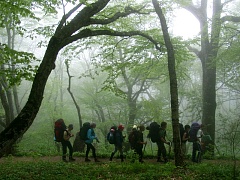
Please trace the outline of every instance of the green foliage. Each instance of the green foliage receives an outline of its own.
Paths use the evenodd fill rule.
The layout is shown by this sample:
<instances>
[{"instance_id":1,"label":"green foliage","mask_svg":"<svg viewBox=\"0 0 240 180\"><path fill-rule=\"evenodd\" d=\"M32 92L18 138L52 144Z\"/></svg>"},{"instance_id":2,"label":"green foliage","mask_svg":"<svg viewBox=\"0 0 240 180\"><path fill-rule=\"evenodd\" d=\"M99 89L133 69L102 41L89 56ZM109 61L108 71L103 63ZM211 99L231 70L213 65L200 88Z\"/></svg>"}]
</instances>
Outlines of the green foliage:
<instances>
[{"instance_id":1,"label":"green foliage","mask_svg":"<svg viewBox=\"0 0 240 180\"><path fill-rule=\"evenodd\" d=\"M228 180L232 179L231 167L227 165L211 164L211 165L203 163L204 164L197 164L191 165L186 168L176 168L173 164L169 163L162 165L151 163L117 163L113 162L109 163L108 162L98 163L73 163L51 162L47 162L41 161L41 158L36 160L35 162L14 162L12 158L10 158L5 162L0 163L0 179L13 179L11 180L19 179L85 179L136 179L140 180L149 179L183 179L190 180L194 179L198 180L203 179L224 179Z\"/></svg>"},{"instance_id":2,"label":"green foliage","mask_svg":"<svg viewBox=\"0 0 240 180\"><path fill-rule=\"evenodd\" d=\"M1 60L0 65L2 65L2 67L6 67L1 69L1 74L6 76L7 80L8 80L10 85L19 84L22 80L23 79L29 80L33 80L35 74L38 67L38 66L31 65L31 63L38 61L32 53L22 52L16 51L11 49L6 45L2 45L1 49L0 50L1 56Z\"/></svg>"}]
</instances>

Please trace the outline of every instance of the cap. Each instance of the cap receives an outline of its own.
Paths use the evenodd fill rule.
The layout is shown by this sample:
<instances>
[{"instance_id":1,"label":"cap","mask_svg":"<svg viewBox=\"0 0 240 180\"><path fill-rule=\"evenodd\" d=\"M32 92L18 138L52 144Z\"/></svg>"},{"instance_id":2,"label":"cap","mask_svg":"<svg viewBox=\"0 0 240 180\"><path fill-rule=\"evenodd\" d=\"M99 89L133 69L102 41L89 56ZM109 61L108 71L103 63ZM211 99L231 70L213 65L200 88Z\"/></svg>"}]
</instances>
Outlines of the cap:
<instances>
[{"instance_id":1,"label":"cap","mask_svg":"<svg viewBox=\"0 0 240 180\"><path fill-rule=\"evenodd\" d=\"M124 126L120 124L118 127L118 129L123 130L124 128Z\"/></svg>"},{"instance_id":2,"label":"cap","mask_svg":"<svg viewBox=\"0 0 240 180\"><path fill-rule=\"evenodd\" d=\"M137 129L137 125L133 125L133 129Z\"/></svg>"}]
</instances>

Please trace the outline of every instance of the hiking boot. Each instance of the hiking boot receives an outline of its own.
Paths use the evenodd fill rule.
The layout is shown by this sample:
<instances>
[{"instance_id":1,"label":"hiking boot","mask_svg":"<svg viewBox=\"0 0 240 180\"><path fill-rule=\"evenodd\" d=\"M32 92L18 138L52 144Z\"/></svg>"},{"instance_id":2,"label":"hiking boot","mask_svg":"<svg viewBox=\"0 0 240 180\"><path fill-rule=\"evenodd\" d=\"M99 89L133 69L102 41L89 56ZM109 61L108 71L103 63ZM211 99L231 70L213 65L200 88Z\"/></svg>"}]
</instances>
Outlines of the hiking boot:
<instances>
[{"instance_id":1,"label":"hiking boot","mask_svg":"<svg viewBox=\"0 0 240 180\"><path fill-rule=\"evenodd\" d=\"M164 159L164 163L167 163L168 161L168 159Z\"/></svg>"},{"instance_id":2,"label":"hiking boot","mask_svg":"<svg viewBox=\"0 0 240 180\"><path fill-rule=\"evenodd\" d=\"M120 155L121 162L124 162L123 155Z\"/></svg>"},{"instance_id":3,"label":"hiking boot","mask_svg":"<svg viewBox=\"0 0 240 180\"><path fill-rule=\"evenodd\" d=\"M62 159L63 162L69 162L66 160L66 156L63 156Z\"/></svg>"},{"instance_id":4,"label":"hiking boot","mask_svg":"<svg viewBox=\"0 0 240 180\"><path fill-rule=\"evenodd\" d=\"M85 158L85 162L90 162L91 160L87 158Z\"/></svg>"},{"instance_id":5,"label":"hiking boot","mask_svg":"<svg viewBox=\"0 0 240 180\"><path fill-rule=\"evenodd\" d=\"M112 161L114 154L115 153L112 153L109 160Z\"/></svg>"},{"instance_id":6,"label":"hiking boot","mask_svg":"<svg viewBox=\"0 0 240 180\"><path fill-rule=\"evenodd\" d=\"M163 160L159 159L157 159L157 162L165 162Z\"/></svg>"},{"instance_id":7,"label":"hiking boot","mask_svg":"<svg viewBox=\"0 0 240 180\"><path fill-rule=\"evenodd\" d=\"M95 162L101 162L99 160L95 158Z\"/></svg>"},{"instance_id":8,"label":"hiking boot","mask_svg":"<svg viewBox=\"0 0 240 180\"><path fill-rule=\"evenodd\" d=\"M75 159L71 157L69 157L69 161L71 161L72 162L76 160L77 159Z\"/></svg>"}]
</instances>

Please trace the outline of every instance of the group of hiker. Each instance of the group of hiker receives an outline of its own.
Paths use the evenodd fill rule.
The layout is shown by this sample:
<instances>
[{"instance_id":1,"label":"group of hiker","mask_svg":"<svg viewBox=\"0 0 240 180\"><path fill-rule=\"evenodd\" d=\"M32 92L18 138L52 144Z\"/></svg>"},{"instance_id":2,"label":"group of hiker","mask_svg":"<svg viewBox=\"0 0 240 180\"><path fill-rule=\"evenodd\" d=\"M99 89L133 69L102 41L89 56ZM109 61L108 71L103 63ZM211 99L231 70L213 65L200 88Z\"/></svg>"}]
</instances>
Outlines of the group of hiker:
<instances>
[{"instance_id":1,"label":"group of hiker","mask_svg":"<svg viewBox=\"0 0 240 180\"><path fill-rule=\"evenodd\" d=\"M179 125L180 129L181 149L184 156L186 155L186 142L193 142L192 159L193 162L200 162L201 158L201 138L203 134L201 129L201 125L197 123L194 123L190 126L186 124L184 128L182 124ZM160 125L156 122L152 122L146 129L149 130L148 136L151 140L151 142L156 143L158 148L157 153L157 162L161 162L165 163L169 161L168 160L165 144L171 145L171 142L166 140L166 133L167 123L163 121ZM68 162L66 158L67 148L69 149L69 161L75 161L72 155L73 153L73 148L69 140L70 138L74 136L71 132L73 125L71 124L66 127L63 119L60 119L55 122L55 141L61 142L62 146L62 153L63 151L62 159L64 162ZM138 157L138 161L143 164L143 148L145 149L147 143L144 139L143 131L145 130L145 125L139 125L139 126L133 125L132 129L127 138L132 150ZM125 161L124 160L123 151L123 143L126 137L123 134L124 127L121 123L120 125L111 127L106 137L109 143L114 145L113 151L111 152L109 160L112 161L115 154L118 151L120 155L121 162ZM96 156L96 150L93 144L93 140L99 141L94 131L96 127L96 123L88 123L84 123L79 133L80 139L82 139L87 146L85 156L85 162L91 161L88 157L90 150L91 150L95 162L99 162Z\"/></svg>"}]
</instances>

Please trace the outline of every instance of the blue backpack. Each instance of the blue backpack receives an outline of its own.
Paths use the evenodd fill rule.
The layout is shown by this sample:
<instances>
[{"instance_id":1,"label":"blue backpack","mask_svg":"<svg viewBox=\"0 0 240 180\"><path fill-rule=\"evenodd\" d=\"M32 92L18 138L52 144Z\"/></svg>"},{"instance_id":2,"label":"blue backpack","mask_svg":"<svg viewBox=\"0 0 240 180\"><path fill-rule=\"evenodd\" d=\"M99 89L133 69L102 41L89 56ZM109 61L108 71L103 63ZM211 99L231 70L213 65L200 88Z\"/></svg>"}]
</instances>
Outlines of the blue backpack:
<instances>
[{"instance_id":1,"label":"blue backpack","mask_svg":"<svg viewBox=\"0 0 240 180\"><path fill-rule=\"evenodd\" d=\"M192 123L192 124L190 128L189 135L189 140L187 141L192 142L196 142L197 140L197 133L200 128L200 124L196 122Z\"/></svg>"}]
</instances>

